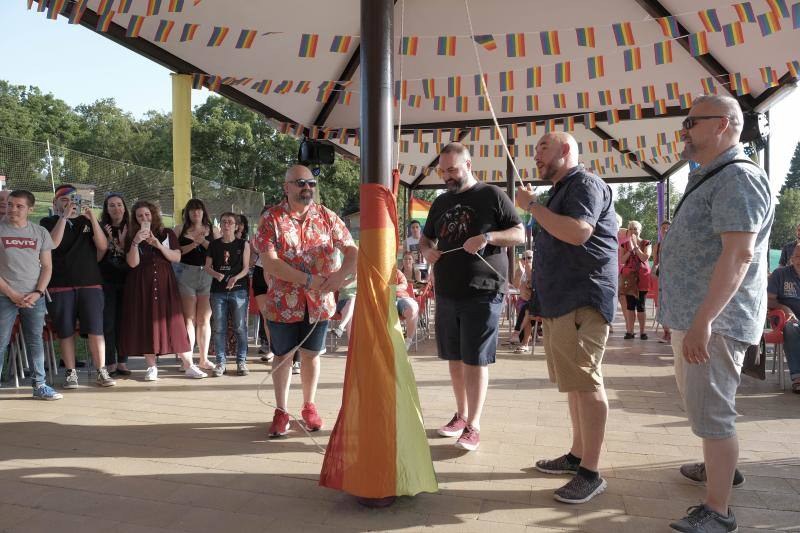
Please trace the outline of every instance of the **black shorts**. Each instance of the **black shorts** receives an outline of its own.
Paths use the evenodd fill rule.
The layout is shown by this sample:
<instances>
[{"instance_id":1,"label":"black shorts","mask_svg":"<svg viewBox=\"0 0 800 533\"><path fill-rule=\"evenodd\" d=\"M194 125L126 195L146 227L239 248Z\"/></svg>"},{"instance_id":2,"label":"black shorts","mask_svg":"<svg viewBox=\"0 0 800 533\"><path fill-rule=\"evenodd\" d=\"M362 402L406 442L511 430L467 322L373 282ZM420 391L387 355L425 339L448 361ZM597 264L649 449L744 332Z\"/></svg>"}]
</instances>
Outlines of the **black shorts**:
<instances>
[{"instance_id":1,"label":"black shorts","mask_svg":"<svg viewBox=\"0 0 800 533\"><path fill-rule=\"evenodd\" d=\"M255 266L253 270L252 279L252 284L253 292L254 296L265 295L268 291L268 286L265 279L264 274L263 268L259 266Z\"/></svg>"},{"instance_id":2,"label":"black shorts","mask_svg":"<svg viewBox=\"0 0 800 533\"><path fill-rule=\"evenodd\" d=\"M79 322L81 335L103 335L104 294L102 287L82 287L80 288L58 288L50 292L51 301L47 302L47 309L53 327L58 338L63 339L71 337L76 333L76 322Z\"/></svg>"},{"instance_id":3,"label":"black shorts","mask_svg":"<svg viewBox=\"0 0 800 533\"><path fill-rule=\"evenodd\" d=\"M648 291L639 291L639 297L637 298L631 295L626 295L626 307L628 311L645 312L645 308L646 296Z\"/></svg>"},{"instance_id":4,"label":"black shorts","mask_svg":"<svg viewBox=\"0 0 800 533\"><path fill-rule=\"evenodd\" d=\"M469 365L484 366L494 363L497 343L499 319L504 301L504 294L495 292L487 292L474 296L455 299L436 294L435 331L439 358L447 360L459 360Z\"/></svg>"}]
</instances>

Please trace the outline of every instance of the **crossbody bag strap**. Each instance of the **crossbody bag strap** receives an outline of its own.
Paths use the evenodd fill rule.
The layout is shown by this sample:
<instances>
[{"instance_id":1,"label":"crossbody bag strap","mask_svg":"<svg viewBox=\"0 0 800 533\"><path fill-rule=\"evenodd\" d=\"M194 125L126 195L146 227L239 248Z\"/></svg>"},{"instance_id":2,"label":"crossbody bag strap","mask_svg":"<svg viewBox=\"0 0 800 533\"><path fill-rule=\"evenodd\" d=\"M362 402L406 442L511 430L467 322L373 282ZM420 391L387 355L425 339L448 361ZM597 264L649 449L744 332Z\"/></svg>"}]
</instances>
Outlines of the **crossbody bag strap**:
<instances>
[{"instance_id":1,"label":"crossbody bag strap","mask_svg":"<svg viewBox=\"0 0 800 533\"><path fill-rule=\"evenodd\" d=\"M672 218L674 220L678 213L686 198L693 192L715 175L728 166L735 163L747 163L758 166L756 163L749 159L735 159L721 165L705 174L696 184L686 191L676 207Z\"/></svg>"}]
</instances>

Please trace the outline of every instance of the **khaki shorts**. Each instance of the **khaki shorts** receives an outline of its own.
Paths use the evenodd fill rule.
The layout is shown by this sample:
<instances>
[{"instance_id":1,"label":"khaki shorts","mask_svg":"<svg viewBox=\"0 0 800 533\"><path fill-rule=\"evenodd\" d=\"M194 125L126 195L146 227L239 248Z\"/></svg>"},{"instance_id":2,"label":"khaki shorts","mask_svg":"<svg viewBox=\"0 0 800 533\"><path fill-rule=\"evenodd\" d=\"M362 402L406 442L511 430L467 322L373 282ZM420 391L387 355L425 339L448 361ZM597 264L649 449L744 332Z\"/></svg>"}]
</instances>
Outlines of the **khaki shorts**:
<instances>
[{"instance_id":1,"label":"khaki shorts","mask_svg":"<svg viewBox=\"0 0 800 533\"><path fill-rule=\"evenodd\" d=\"M579 308L559 317L543 319L544 344L550 380L557 385L560 392L592 392L600 390L603 386L601 365L609 330L609 326L605 319L596 309L587 306Z\"/></svg>"}]
</instances>

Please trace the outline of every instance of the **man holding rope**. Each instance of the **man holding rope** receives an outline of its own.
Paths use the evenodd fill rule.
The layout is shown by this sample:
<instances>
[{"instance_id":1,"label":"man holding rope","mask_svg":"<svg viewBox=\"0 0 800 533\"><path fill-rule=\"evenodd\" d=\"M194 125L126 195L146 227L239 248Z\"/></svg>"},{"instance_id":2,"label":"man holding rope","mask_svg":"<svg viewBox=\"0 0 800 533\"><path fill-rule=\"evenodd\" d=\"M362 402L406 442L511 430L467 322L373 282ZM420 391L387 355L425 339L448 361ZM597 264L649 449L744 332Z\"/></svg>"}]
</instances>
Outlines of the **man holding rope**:
<instances>
[{"instance_id":1,"label":"man holding rope","mask_svg":"<svg viewBox=\"0 0 800 533\"><path fill-rule=\"evenodd\" d=\"M560 392L567 392L574 439L569 453L555 459L537 461L536 468L545 473L575 475L567 484L555 491L554 499L567 503L584 503L605 490L607 483L599 474L598 466L608 412L608 404L603 384L601 362L614 312L617 289L617 239L618 227L611 190L599 177L586 171L578 162L578 150L576 140L566 132L545 134L536 145L535 159L540 178L553 183L547 206L540 204L531 186L519 187L516 196L518 205L530 212L542 229L535 240L534 279L543 323L545 352L551 381L557 384Z\"/></svg>"},{"instance_id":2,"label":"man holding rope","mask_svg":"<svg viewBox=\"0 0 800 533\"><path fill-rule=\"evenodd\" d=\"M499 318L507 286L505 275L508 269L505 247L524 243L524 231L522 222L509 198L497 187L477 182L471 171L471 155L464 145L455 142L447 145L440 155L437 171L448 191L437 197L431 208L419 243L421 252L434 269L436 284L436 338L439 357L448 361L457 410L451 421L437 431L440 435L448 437L459 436L455 446L470 451L479 447L480 419L488 384L488 365L495 362Z\"/></svg>"}]
</instances>

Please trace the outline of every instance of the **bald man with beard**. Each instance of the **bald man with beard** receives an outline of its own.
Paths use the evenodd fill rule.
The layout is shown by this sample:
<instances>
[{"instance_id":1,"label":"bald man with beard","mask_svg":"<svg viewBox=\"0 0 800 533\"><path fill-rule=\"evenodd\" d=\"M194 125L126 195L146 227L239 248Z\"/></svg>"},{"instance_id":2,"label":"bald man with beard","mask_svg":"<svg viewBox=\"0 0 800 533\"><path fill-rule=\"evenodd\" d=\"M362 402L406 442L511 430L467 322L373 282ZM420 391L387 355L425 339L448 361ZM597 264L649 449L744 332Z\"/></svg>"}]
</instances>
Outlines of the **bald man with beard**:
<instances>
[{"instance_id":1,"label":"bald man with beard","mask_svg":"<svg viewBox=\"0 0 800 533\"><path fill-rule=\"evenodd\" d=\"M531 186L519 187L516 198L518 205L533 216L542 229L535 241L534 285L543 320L544 342L550 379L567 395L574 439L568 453L555 459L537 461L536 468L544 473L574 475L568 483L555 491L554 499L567 503L584 503L605 490L607 483L599 474L598 467L608 411L608 404L603 384L601 364L614 311L617 288L617 243L618 223L609 186L578 163L578 152L576 140L566 132L545 134L536 145L535 159L540 178L554 183L546 205L540 204Z\"/></svg>"}]
</instances>

